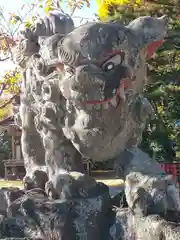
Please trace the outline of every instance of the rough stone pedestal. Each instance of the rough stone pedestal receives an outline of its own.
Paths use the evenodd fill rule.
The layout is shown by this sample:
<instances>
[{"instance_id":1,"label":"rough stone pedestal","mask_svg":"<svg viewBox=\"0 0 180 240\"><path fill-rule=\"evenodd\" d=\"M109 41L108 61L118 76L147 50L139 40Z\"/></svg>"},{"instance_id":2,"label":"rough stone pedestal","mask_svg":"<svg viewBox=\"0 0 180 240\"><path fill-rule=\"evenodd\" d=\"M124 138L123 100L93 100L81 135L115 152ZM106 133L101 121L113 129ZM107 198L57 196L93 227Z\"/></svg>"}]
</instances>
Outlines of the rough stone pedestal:
<instances>
[{"instance_id":1,"label":"rough stone pedestal","mask_svg":"<svg viewBox=\"0 0 180 240\"><path fill-rule=\"evenodd\" d=\"M26 192L22 196L11 202L11 200L6 194L8 190L1 190L1 194L7 202L7 208L3 215L1 215L0 222L0 238L18 238L41 239L62 239L66 240L85 239L104 239L108 234L110 222L111 224L110 198L108 191L108 187L102 184L97 184L91 197L83 198L84 197L65 200L49 200L45 192L39 189L34 189ZM9 195L14 190L9 189Z\"/></svg>"},{"instance_id":2,"label":"rough stone pedestal","mask_svg":"<svg viewBox=\"0 0 180 240\"><path fill-rule=\"evenodd\" d=\"M4 210L0 216L0 239L50 239L57 240L61 239L66 240L84 239L91 240L176 240L180 239L180 214L171 212L165 218L158 215L141 216L137 214L134 215L130 209L126 208L120 208L112 204L116 203L110 198L108 186L100 183L97 183L93 190L91 196L74 198L63 200L50 200L44 191L40 189L34 189L26 192L16 189L3 189L0 191L1 199L1 206L4 206Z\"/></svg>"}]
</instances>

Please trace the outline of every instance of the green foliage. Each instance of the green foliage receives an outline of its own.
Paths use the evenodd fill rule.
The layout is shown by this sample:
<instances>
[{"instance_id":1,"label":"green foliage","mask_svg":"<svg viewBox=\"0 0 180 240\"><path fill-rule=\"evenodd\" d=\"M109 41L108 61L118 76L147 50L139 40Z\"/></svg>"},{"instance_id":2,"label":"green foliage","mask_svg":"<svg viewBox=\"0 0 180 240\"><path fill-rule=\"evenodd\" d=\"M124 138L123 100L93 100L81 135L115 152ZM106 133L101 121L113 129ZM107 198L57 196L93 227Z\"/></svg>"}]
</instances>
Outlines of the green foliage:
<instances>
[{"instance_id":1,"label":"green foliage","mask_svg":"<svg viewBox=\"0 0 180 240\"><path fill-rule=\"evenodd\" d=\"M4 177L4 160L9 159L13 158L12 157L11 144L12 146L12 138L5 133L3 132L4 133L0 133L0 177Z\"/></svg>"},{"instance_id":2,"label":"green foliage","mask_svg":"<svg viewBox=\"0 0 180 240\"><path fill-rule=\"evenodd\" d=\"M3 132L3 133L0 134L0 154L3 154L4 155L4 159L9 159L13 156L10 155L12 155L11 150L11 143L12 145L11 137L7 135L7 134Z\"/></svg>"},{"instance_id":3,"label":"green foliage","mask_svg":"<svg viewBox=\"0 0 180 240\"><path fill-rule=\"evenodd\" d=\"M152 156L155 152L157 158L161 161L165 161L169 162L174 161L179 159L180 155L180 129L177 128L175 124L178 119L180 119L180 49L180 19L178 18L178 14L180 2L179 0L173 2L167 0L161 1L151 1L152 5L149 8L150 14L159 16L165 14L169 15L169 36L166 42L158 51L155 58L149 62L150 67L151 69L150 74L151 82L149 86L144 89L145 94L152 104L155 114L155 119L150 121L150 123L144 134L142 146L151 151ZM176 142L176 157L172 146L172 141ZM156 147L151 146L153 142Z\"/></svg>"},{"instance_id":4,"label":"green foliage","mask_svg":"<svg viewBox=\"0 0 180 240\"><path fill-rule=\"evenodd\" d=\"M4 93L9 93L15 95L19 94L20 90L20 73L18 69L16 68L13 70L11 70L6 73L3 78L3 83L7 84L6 85L6 89L5 87ZM1 84L1 80L0 82Z\"/></svg>"},{"instance_id":5,"label":"green foliage","mask_svg":"<svg viewBox=\"0 0 180 240\"><path fill-rule=\"evenodd\" d=\"M20 73L16 67L14 70L11 70L6 73L0 80L0 86L2 90L0 94L0 121L6 118L12 114L12 100L13 100L15 96L19 95L20 91L20 83L21 85L20 78ZM7 97L8 96L10 97Z\"/></svg>"},{"instance_id":6,"label":"green foliage","mask_svg":"<svg viewBox=\"0 0 180 240\"><path fill-rule=\"evenodd\" d=\"M113 11L105 11L108 15L109 19L121 19L125 24L137 17L145 15L156 16L168 15L169 19L168 37L164 45L158 50L154 59L149 60L149 70L150 84L144 88L144 93L151 103L154 110L154 118L149 123L143 135L143 139L141 147L152 156L154 156L161 161L165 160L169 162L180 159L180 130L175 126L175 122L180 118L180 48L180 16L179 12L180 0L171 1L169 0L154 0L150 1L145 1L145 3L138 6L138 7L132 4L124 6L123 4L110 4L111 10ZM176 157L175 159L174 151L172 147L172 141L176 141Z\"/></svg>"}]
</instances>

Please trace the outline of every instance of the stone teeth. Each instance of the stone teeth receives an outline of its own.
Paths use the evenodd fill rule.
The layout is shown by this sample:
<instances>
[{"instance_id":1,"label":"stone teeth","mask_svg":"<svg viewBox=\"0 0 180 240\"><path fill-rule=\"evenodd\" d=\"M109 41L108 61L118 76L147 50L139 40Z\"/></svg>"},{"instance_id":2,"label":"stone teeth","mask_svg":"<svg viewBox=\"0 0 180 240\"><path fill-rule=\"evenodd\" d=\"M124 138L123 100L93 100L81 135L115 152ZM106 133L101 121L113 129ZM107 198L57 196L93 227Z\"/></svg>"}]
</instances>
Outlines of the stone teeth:
<instances>
[{"instance_id":1,"label":"stone teeth","mask_svg":"<svg viewBox=\"0 0 180 240\"><path fill-rule=\"evenodd\" d=\"M107 108L108 110L108 104L109 106L108 102L104 102L102 105L102 108L106 110Z\"/></svg>"},{"instance_id":2,"label":"stone teeth","mask_svg":"<svg viewBox=\"0 0 180 240\"><path fill-rule=\"evenodd\" d=\"M111 103L113 107L117 107L117 100L115 96L114 98L110 100Z\"/></svg>"},{"instance_id":3,"label":"stone teeth","mask_svg":"<svg viewBox=\"0 0 180 240\"><path fill-rule=\"evenodd\" d=\"M125 100L126 98L124 89L124 85L120 88L119 95L122 100Z\"/></svg>"}]
</instances>

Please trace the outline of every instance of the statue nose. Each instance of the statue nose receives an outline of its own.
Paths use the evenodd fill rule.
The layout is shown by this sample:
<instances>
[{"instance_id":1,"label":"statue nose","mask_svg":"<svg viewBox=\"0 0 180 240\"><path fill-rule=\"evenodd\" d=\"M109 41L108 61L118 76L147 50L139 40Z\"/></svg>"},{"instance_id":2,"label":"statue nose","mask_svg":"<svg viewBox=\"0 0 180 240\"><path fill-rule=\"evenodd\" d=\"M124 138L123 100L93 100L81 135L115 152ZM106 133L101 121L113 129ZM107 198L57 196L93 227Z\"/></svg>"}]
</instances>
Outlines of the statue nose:
<instances>
[{"instance_id":1,"label":"statue nose","mask_svg":"<svg viewBox=\"0 0 180 240\"><path fill-rule=\"evenodd\" d=\"M158 19L160 19L164 20L167 24L168 23L168 19L169 20L167 15L163 15L163 16Z\"/></svg>"}]
</instances>

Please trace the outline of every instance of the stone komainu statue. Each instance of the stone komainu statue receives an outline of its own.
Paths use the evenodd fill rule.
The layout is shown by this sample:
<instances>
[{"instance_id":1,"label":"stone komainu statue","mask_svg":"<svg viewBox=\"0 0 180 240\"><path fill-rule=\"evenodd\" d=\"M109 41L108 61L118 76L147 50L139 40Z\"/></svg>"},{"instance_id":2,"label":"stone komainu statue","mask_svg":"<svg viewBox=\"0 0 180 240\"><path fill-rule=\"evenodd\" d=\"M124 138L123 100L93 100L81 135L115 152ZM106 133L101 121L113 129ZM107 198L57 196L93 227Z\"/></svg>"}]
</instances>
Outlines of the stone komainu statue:
<instances>
[{"instance_id":1,"label":"stone komainu statue","mask_svg":"<svg viewBox=\"0 0 180 240\"><path fill-rule=\"evenodd\" d=\"M52 11L48 18L40 19L33 28L23 33L23 38L19 44L15 58L22 71L22 88L20 112L22 129L22 147L27 175L24 180L27 188L34 187L46 188L46 191L54 197L71 197L82 193L83 186L79 186L72 172L81 170L82 157L98 161L104 161L109 160L114 161L116 166L123 170L120 174L126 181L126 197L129 207L146 215L148 211L179 210L180 206L173 180L168 176L162 176L162 171L158 164L141 151L138 147L146 121L152 113L151 105L142 94L142 89L146 81L146 61L162 43L167 31L167 20L165 16L159 18L143 17L136 19L126 26L118 22L90 22L75 28L72 19L67 15ZM89 179L88 187L94 183Z\"/></svg>"}]
</instances>

